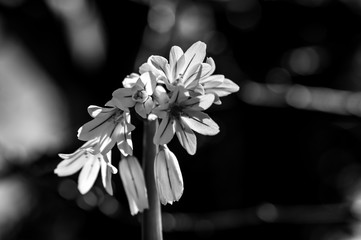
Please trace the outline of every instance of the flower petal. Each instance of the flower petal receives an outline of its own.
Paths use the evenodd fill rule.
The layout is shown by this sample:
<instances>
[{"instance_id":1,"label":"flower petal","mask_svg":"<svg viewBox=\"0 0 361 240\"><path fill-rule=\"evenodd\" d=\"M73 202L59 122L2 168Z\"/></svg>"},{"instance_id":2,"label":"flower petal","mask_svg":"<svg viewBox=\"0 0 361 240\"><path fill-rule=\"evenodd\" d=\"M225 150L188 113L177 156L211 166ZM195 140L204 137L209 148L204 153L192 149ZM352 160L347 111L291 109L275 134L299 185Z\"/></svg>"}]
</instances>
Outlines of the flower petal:
<instances>
[{"instance_id":1,"label":"flower petal","mask_svg":"<svg viewBox=\"0 0 361 240\"><path fill-rule=\"evenodd\" d=\"M148 204L147 194L143 172L140 165L138 161L135 157L129 156L122 159L119 163L119 173L126 193L128 200L131 213L133 215L137 214L140 210L140 212L149 207Z\"/></svg>"},{"instance_id":2,"label":"flower petal","mask_svg":"<svg viewBox=\"0 0 361 240\"><path fill-rule=\"evenodd\" d=\"M84 165L88 158L88 153L85 151L77 151L75 155L72 155L72 157L64 160L59 163L54 171L54 173L61 177L62 176L68 176L73 174L80 170Z\"/></svg>"},{"instance_id":3,"label":"flower petal","mask_svg":"<svg viewBox=\"0 0 361 240\"><path fill-rule=\"evenodd\" d=\"M190 155L194 155L195 154L197 145L196 136L189 126L181 119L178 122L177 120L175 125L176 134L180 143L183 147Z\"/></svg>"},{"instance_id":4,"label":"flower petal","mask_svg":"<svg viewBox=\"0 0 361 240\"><path fill-rule=\"evenodd\" d=\"M222 84L223 83L225 78L224 75L218 74L207 77L203 78L202 78L199 83L203 85L206 88L210 88L215 87Z\"/></svg>"},{"instance_id":5,"label":"flower petal","mask_svg":"<svg viewBox=\"0 0 361 240\"><path fill-rule=\"evenodd\" d=\"M156 107L152 110L152 113L156 115L160 118L162 119L168 116L168 114L169 104L167 103L163 104L162 104Z\"/></svg>"},{"instance_id":6,"label":"flower petal","mask_svg":"<svg viewBox=\"0 0 361 240\"><path fill-rule=\"evenodd\" d=\"M220 97L226 96L232 93L239 91L239 86L229 79L225 78L222 84L212 87L210 86L206 88L206 84L205 86L207 94L208 93L212 93L217 95Z\"/></svg>"},{"instance_id":7,"label":"flower petal","mask_svg":"<svg viewBox=\"0 0 361 240\"><path fill-rule=\"evenodd\" d=\"M192 111L187 112L187 117L182 116L181 119L193 130L201 134L206 135L215 135L220 132L219 131L219 126L205 113L197 111Z\"/></svg>"},{"instance_id":8,"label":"flower petal","mask_svg":"<svg viewBox=\"0 0 361 240\"><path fill-rule=\"evenodd\" d=\"M157 153L154 164L154 172L156 185L159 197L162 204L170 203L171 205L175 201L179 200L183 193L183 180L181 172L178 161L175 155L165 146L160 146L161 150Z\"/></svg>"},{"instance_id":9,"label":"flower petal","mask_svg":"<svg viewBox=\"0 0 361 240\"><path fill-rule=\"evenodd\" d=\"M173 118L170 118L168 115L164 118L163 118L158 128L157 129L153 139L154 144L161 145L166 144L171 141L174 135L175 131L175 122Z\"/></svg>"},{"instance_id":10,"label":"flower petal","mask_svg":"<svg viewBox=\"0 0 361 240\"><path fill-rule=\"evenodd\" d=\"M151 65L153 68L151 70L155 76L157 76L161 75L165 76L169 79L170 75L171 77L170 67L166 58L159 56L151 56L150 58L149 56L147 63Z\"/></svg>"},{"instance_id":11,"label":"flower petal","mask_svg":"<svg viewBox=\"0 0 361 240\"><path fill-rule=\"evenodd\" d=\"M214 73L215 69L216 68L215 63L213 59L213 58L210 57L206 59L206 63L211 66L211 69L206 74L204 77L207 77Z\"/></svg>"},{"instance_id":12,"label":"flower petal","mask_svg":"<svg viewBox=\"0 0 361 240\"><path fill-rule=\"evenodd\" d=\"M169 102L171 104L176 102L177 103L181 103L185 101L190 98L189 91L188 91L182 86L177 86L174 90L170 99Z\"/></svg>"},{"instance_id":13,"label":"flower petal","mask_svg":"<svg viewBox=\"0 0 361 240\"><path fill-rule=\"evenodd\" d=\"M122 82L123 86L126 88L132 88L135 84L138 79L139 79L140 75L136 73L131 73L130 75L126 76Z\"/></svg>"},{"instance_id":14,"label":"flower petal","mask_svg":"<svg viewBox=\"0 0 361 240\"><path fill-rule=\"evenodd\" d=\"M213 94L207 94L205 95L197 96L189 99L183 102L183 106L186 107L187 110L198 111L206 110L207 109L213 104L215 97Z\"/></svg>"},{"instance_id":15,"label":"flower petal","mask_svg":"<svg viewBox=\"0 0 361 240\"><path fill-rule=\"evenodd\" d=\"M159 104L163 104L168 102L169 101L169 97L166 91L163 86L157 85L153 93L153 97L155 101Z\"/></svg>"},{"instance_id":16,"label":"flower petal","mask_svg":"<svg viewBox=\"0 0 361 240\"><path fill-rule=\"evenodd\" d=\"M83 126L79 128L78 133L77 135L79 140L86 141L97 138L98 137L104 134L102 133L113 126L115 124L111 121L112 115L109 116L97 117L83 125Z\"/></svg>"},{"instance_id":17,"label":"flower petal","mask_svg":"<svg viewBox=\"0 0 361 240\"><path fill-rule=\"evenodd\" d=\"M121 153L125 156L132 155L133 153L133 146L132 142L131 133L135 128L132 124L129 123L130 119L130 114L127 114L123 123L119 123L119 128L115 130L115 137L117 144L117 146Z\"/></svg>"},{"instance_id":18,"label":"flower petal","mask_svg":"<svg viewBox=\"0 0 361 240\"><path fill-rule=\"evenodd\" d=\"M132 97L133 94L131 89L127 88L120 88L116 90L115 90L112 95L113 97L113 101L116 106L117 107L125 111L129 111L128 107L129 108L135 106L135 102Z\"/></svg>"},{"instance_id":19,"label":"flower petal","mask_svg":"<svg viewBox=\"0 0 361 240\"><path fill-rule=\"evenodd\" d=\"M182 49L178 46L173 46L170 51L169 59L169 63L171 67L172 71L173 69L173 68L177 63L178 60L182 57L184 53Z\"/></svg>"},{"instance_id":20,"label":"flower petal","mask_svg":"<svg viewBox=\"0 0 361 240\"><path fill-rule=\"evenodd\" d=\"M94 183L98 175L100 168L100 163L101 159L100 156L98 156L90 155L89 159L88 160L84 165L82 170L79 175L78 182L78 188L81 194L85 194L86 193L90 190Z\"/></svg>"},{"instance_id":21,"label":"flower petal","mask_svg":"<svg viewBox=\"0 0 361 240\"><path fill-rule=\"evenodd\" d=\"M142 103L137 103L135 106L135 110L142 118L146 119L147 117L151 112L153 108L154 104L152 99L151 98L147 98L149 99Z\"/></svg>"},{"instance_id":22,"label":"flower petal","mask_svg":"<svg viewBox=\"0 0 361 240\"><path fill-rule=\"evenodd\" d=\"M187 72L184 77L184 81L183 83L186 89L193 89L200 83L201 79L202 79L208 75L210 75L213 70L212 66L207 63L201 63L201 64L194 66L192 70L188 71Z\"/></svg>"},{"instance_id":23,"label":"flower petal","mask_svg":"<svg viewBox=\"0 0 361 240\"><path fill-rule=\"evenodd\" d=\"M183 74L184 76L186 72L194 67L194 66L199 64L202 63L206 55L206 44L200 41L199 41L195 43L185 52L185 67Z\"/></svg>"},{"instance_id":24,"label":"flower petal","mask_svg":"<svg viewBox=\"0 0 361 240\"><path fill-rule=\"evenodd\" d=\"M104 154L103 158L100 163L101 163L101 171L102 183L105 189L108 193L108 194L113 195L113 191L111 179L111 175L117 173L116 168L110 164L111 155L111 151L110 151L105 155Z\"/></svg>"},{"instance_id":25,"label":"flower petal","mask_svg":"<svg viewBox=\"0 0 361 240\"><path fill-rule=\"evenodd\" d=\"M114 107L101 107L94 105L90 105L87 110L88 110L89 115L93 117L93 118L98 117L103 117L110 116L114 113L115 109Z\"/></svg>"},{"instance_id":26,"label":"flower petal","mask_svg":"<svg viewBox=\"0 0 361 240\"><path fill-rule=\"evenodd\" d=\"M171 74L171 77L170 82L173 83L176 79L180 77L184 70L185 66L185 57L183 51L180 47L176 46L173 46L171 49L169 59L170 60L169 62Z\"/></svg>"}]
</instances>

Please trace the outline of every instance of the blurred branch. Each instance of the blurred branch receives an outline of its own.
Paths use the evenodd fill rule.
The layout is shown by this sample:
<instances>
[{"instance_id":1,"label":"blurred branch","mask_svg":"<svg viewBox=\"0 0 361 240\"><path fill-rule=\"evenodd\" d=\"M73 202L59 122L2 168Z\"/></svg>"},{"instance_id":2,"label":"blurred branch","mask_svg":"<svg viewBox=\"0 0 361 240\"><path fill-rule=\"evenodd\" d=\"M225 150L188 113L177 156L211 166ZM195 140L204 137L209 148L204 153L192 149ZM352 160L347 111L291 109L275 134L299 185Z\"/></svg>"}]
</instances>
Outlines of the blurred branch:
<instances>
[{"instance_id":1,"label":"blurred branch","mask_svg":"<svg viewBox=\"0 0 361 240\"><path fill-rule=\"evenodd\" d=\"M312 205L307 206L303 205L295 206L286 206L274 205L269 203L265 203L257 207L253 207L245 209L235 209L201 214L197 213L163 213L163 228L165 232L210 231L233 229L244 226L257 225L264 223L275 223L298 224L321 224L344 223L351 219L348 206L344 204Z\"/></svg>"},{"instance_id":2,"label":"blurred branch","mask_svg":"<svg viewBox=\"0 0 361 240\"><path fill-rule=\"evenodd\" d=\"M298 109L317 111L345 115L352 115L361 116L361 92L354 92L342 90L338 90L322 87L310 87L297 84L293 85L281 84L268 84L258 83L251 81L249 81L244 84L239 96L244 101L250 104L263 106L280 107L289 106Z\"/></svg>"}]
</instances>

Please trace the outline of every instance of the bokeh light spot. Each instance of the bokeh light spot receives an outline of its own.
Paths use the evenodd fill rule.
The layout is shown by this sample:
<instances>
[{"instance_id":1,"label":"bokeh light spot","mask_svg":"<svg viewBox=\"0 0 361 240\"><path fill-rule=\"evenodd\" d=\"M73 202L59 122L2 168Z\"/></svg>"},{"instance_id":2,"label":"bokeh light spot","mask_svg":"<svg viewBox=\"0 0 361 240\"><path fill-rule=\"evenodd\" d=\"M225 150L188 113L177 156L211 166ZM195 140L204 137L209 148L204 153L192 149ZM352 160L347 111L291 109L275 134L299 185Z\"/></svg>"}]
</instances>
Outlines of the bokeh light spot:
<instances>
[{"instance_id":1,"label":"bokeh light spot","mask_svg":"<svg viewBox=\"0 0 361 240\"><path fill-rule=\"evenodd\" d=\"M257 209L257 216L262 220L266 222L273 222L277 219L279 214L277 209L274 205L269 203L266 203L262 205Z\"/></svg>"},{"instance_id":2,"label":"bokeh light spot","mask_svg":"<svg viewBox=\"0 0 361 240\"><path fill-rule=\"evenodd\" d=\"M64 198L68 200L72 200L76 198L78 195L77 185L75 181L71 179L65 179L61 181L58 187L58 191L60 195Z\"/></svg>"},{"instance_id":3,"label":"bokeh light spot","mask_svg":"<svg viewBox=\"0 0 361 240\"><path fill-rule=\"evenodd\" d=\"M117 215L120 211L120 206L118 201L114 198L110 196L106 195L105 195L104 199L99 206L100 211L104 214L108 216L113 217Z\"/></svg>"},{"instance_id":4,"label":"bokeh light spot","mask_svg":"<svg viewBox=\"0 0 361 240\"><path fill-rule=\"evenodd\" d=\"M210 53L215 55L220 54L226 50L227 46L228 45L227 40L223 33L216 31L211 31L206 34L205 41L207 44L207 51Z\"/></svg>"},{"instance_id":5,"label":"bokeh light spot","mask_svg":"<svg viewBox=\"0 0 361 240\"><path fill-rule=\"evenodd\" d=\"M170 31L173 26L174 26L175 22L175 14L173 6L170 4L158 4L153 6L152 6L148 14L148 23L150 28L155 31L159 33L164 33Z\"/></svg>"},{"instance_id":6,"label":"bokeh light spot","mask_svg":"<svg viewBox=\"0 0 361 240\"><path fill-rule=\"evenodd\" d=\"M162 220L163 230L167 232L172 231L176 226L176 220L174 216L172 214L168 213L163 213L162 216Z\"/></svg>"},{"instance_id":7,"label":"bokeh light spot","mask_svg":"<svg viewBox=\"0 0 361 240\"><path fill-rule=\"evenodd\" d=\"M311 75L317 73L320 69L325 63L325 59L324 54L322 49L315 47L301 47L303 48L299 48L295 49L288 54L286 58L286 63L291 71L299 75Z\"/></svg>"},{"instance_id":8,"label":"bokeh light spot","mask_svg":"<svg viewBox=\"0 0 361 240\"><path fill-rule=\"evenodd\" d=\"M294 107L297 108L305 108L307 107L311 104L312 100L312 96L308 88L300 85L293 85L289 90L286 95L286 101L289 105Z\"/></svg>"},{"instance_id":9,"label":"bokeh light spot","mask_svg":"<svg viewBox=\"0 0 361 240\"><path fill-rule=\"evenodd\" d=\"M254 28L261 19L262 14L262 10L260 5L259 5L257 1L253 0L246 0L242 1L231 1L227 6L227 18L230 23L236 27L242 30L248 30Z\"/></svg>"}]
</instances>

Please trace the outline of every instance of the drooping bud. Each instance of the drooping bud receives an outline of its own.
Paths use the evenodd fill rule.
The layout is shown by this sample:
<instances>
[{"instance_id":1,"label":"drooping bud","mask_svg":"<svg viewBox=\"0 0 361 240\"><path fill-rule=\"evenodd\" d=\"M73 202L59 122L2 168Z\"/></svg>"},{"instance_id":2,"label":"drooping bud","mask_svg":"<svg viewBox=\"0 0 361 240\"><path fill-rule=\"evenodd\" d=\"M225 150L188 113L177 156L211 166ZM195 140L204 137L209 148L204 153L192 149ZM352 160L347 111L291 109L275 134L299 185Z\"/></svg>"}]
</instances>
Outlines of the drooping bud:
<instances>
[{"instance_id":1,"label":"drooping bud","mask_svg":"<svg viewBox=\"0 0 361 240\"><path fill-rule=\"evenodd\" d=\"M128 200L131 214L134 215L148 208L148 201L147 194L144 177L142 169L136 157L131 156L127 156L122 159L119 164L119 171L120 175Z\"/></svg>"},{"instance_id":2,"label":"drooping bud","mask_svg":"<svg viewBox=\"0 0 361 240\"><path fill-rule=\"evenodd\" d=\"M155 180L158 193L161 203L165 205L167 203L171 204L175 201L179 200L183 193L183 180L181 172L178 161L174 153L170 151L166 145L159 146L160 151L156 155L154 168Z\"/></svg>"}]
</instances>

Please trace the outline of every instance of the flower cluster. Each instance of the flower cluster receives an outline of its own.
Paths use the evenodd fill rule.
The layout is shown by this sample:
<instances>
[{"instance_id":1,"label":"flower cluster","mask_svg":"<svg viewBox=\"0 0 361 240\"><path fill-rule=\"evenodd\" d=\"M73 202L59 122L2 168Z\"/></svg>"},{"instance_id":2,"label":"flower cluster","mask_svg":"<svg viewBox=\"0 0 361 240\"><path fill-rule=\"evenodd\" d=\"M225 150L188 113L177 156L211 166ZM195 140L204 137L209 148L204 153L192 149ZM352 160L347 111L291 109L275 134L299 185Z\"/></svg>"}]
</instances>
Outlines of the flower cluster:
<instances>
[{"instance_id":1,"label":"flower cluster","mask_svg":"<svg viewBox=\"0 0 361 240\"><path fill-rule=\"evenodd\" d=\"M102 183L108 193L112 195L111 175L117 173L117 169L111 164L111 150L116 144L122 156L118 167L121 179L129 202L130 210L132 215L142 211L148 207L147 192L142 169L136 157L133 156L133 147L130 133L136 128L131 123L131 109L134 108L135 112L146 121L155 121L159 123L153 139L154 144L158 146L158 151L154 160L154 173L156 186L160 200L163 204L172 203L180 198L183 192L183 179L177 158L167 145L176 135L182 147L191 155L195 154L197 147L196 132L205 135L216 135L219 131L219 126L204 112L213 104L221 104L220 98L240 90L236 84L222 75L213 75L215 68L215 64L212 58L207 58L205 62L206 52L206 44L200 41L195 43L185 52L178 46L173 46L170 51L169 62L166 58L159 56L151 56L139 69L139 73L133 73L125 78L122 83L124 87L114 91L111 100L106 103L104 107L90 105L87 110L93 119L81 127L78 131L78 139L87 142L72 154L58 154L64 160L58 164L55 173L60 176L67 176L75 173L80 170L78 185L79 190L83 195L90 190L101 170Z\"/></svg>"}]
</instances>

